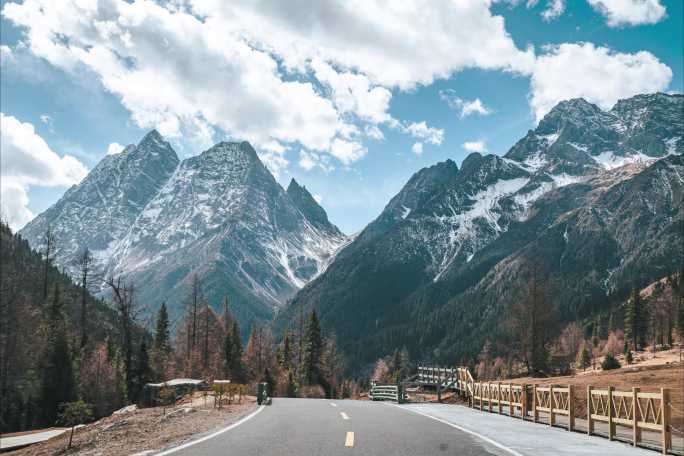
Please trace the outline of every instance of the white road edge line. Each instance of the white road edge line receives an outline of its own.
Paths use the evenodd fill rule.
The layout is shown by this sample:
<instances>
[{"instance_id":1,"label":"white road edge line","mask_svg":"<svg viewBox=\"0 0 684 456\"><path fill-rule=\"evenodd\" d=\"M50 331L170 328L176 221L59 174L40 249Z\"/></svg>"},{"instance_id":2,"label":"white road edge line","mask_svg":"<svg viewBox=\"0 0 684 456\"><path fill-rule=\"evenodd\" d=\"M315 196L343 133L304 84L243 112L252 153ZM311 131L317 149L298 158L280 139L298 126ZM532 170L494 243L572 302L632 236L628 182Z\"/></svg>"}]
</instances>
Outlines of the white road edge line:
<instances>
[{"instance_id":1,"label":"white road edge line","mask_svg":"<svg viewBox=\"0 0 684 456\"><path fill-rule=\"evenodd\" d=\"M338 405L336 403L330 402L330 405L334 407L337 407Z\"/></svg>"},{"instance_id":2,"label":"white road edge line","mask_svg":"<svg viewBox=\"0 0 684 456\"><path fill-rule=\"evenodd\" d=\"M347 414L343 412L340 412L340 414L344 420L349 420L349 418Z\"/></svg>"},{"instance_id":3,"label":"white road edge line","mask_svg":"<svg viewBox=\"0 0 684 456\"><path fill-rule=\"evenodd\" d=\"M159 453L154 453L155 456L163 456L174 453L181 450L210 439L226 432L240 425L249 420L255 416L262 411L266 407L262 405L255 411L236 422L218 431L204 437L194 440L173 448L163 451Z\"/></svg>"},{"instance_id":4,"label":"white road edge line","mask_svg":"<svg viewBox=\"0 0 684 456\"><path fill-rule=\"evenodd\" d=\"M494 440L474 431L468 429L445 420L426 413L408 408L402 407L396 404L387 404L389 405L424 416L452 427L476 437L489 443L494 446L511 454L515 456L524 456L524 455L515 450L508 447Z\"/></svg>"}]
</instances>

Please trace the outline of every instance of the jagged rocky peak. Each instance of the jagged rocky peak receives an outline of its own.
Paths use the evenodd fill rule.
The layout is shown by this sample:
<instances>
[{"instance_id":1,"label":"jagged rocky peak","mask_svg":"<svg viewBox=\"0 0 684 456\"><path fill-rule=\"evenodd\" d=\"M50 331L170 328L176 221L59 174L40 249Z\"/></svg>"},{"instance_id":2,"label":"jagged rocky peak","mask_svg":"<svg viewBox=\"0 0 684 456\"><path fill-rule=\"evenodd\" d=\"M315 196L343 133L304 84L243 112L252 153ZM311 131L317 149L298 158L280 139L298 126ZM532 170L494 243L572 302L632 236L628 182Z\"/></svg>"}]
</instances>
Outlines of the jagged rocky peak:
<instances>
[{"instance_id":1,"label":"jagged rocky peak","mask_svg":"<svg viewBox=\"0 0 684 456\"><path fill-rule=\"evenodd\" d=\"M253 147L247 142L221 142L197 155L180 162L172 146L154 129L146 134L138 144L128 146L119 154L105 156L80 184L71 189L53 206L30 223L21 233L38 249L47 226L54 228L59 246L55 259L57 265L73 276L77 276L76 258L86 246L94 253L97 274L122 276L138 286L139 298L153 307L165 299L173 315L181 313L183 297L193 274L198 273L205 284L205 297L216 306L224 296L230 296L234 312L246 329L254 322L271 318L274 307L280 306L311 279L322 272L339 247L346 243L346 237L329 221L325 212L304 188L296 184L287 193L262 163Z\"/></svg>"},{"instance_id":2,"label":"jagged rocky peak","mask_svg":"<svg viewBox=\"0 0 684 456\"><path fill-rule=\"evenodd\" d=\"M443 162L439 162L434 165L422 169L415 173L404 186L397 195L392 198L378 218L369 225L364 231L364 235L374 235L384 231L396 223L409 217L415 211L420 208L435 195L445 190L458 174L458 168L455 162L449 159Z\"/></svg>"},{"instance_id":3,"label":"jagged rocky peak","mask_svg":"<svg viewBox=\"0 0 684 456\"><path fill-rule=\"evenodd\" d=\"M126 233L144 208L163 186L178 166L179 159L171 146L153 129L136 145L129 145L121 153L105 156L89 174L77 185L70 188L59 201L26 225L20 232L36 250L42 248L44 234L48 226L54 231L58 247L54 262L69 273L76 273L76 258L86 246L99 258L107 257L114 243Z\"/></svg>"},{"instance_id":4,"label":"jagged rocky peak","mask_svg":"<svg viewBox=\"0 0 684 456\"><path fill-rule=\"evenodd\" d=\"M528 176L528 172L519 166L494 154L483 155L477 152L473 152L467 156L462 163L460 172L457 179L459 184L469 186L473 190L491 185L502 179L510 179Z\"/></svg>"},{"instance_id":5,"label":"jagged rocky peak","mask_svg":"<svg viewBox=\"0 0 684 456\"><path fill-rule=\"evenodd\" d=\"M684 97L659 93L637 96L618 102L612 110L606 111L580 98L561 102L544 117L534 131L530 132L506 153L506 158L518 161L530 171L585 176L639 161L645 161L684 151L684 144L682 140Z\"/></svg>"},{"instance_id":6,"label":"jagged rocky peak","mask_svg":"<svg viewBox=\"0 0 684 456\"><path fill-rule=\"evenodd\" d=\"M328 230L339 231L336 227L329 222L326 212L317 202L306 188L305 186L301 186L293 177L287 188L287 194L295 205L302 213L307 220L315 227Z\"/></svg>"}]
</instances>

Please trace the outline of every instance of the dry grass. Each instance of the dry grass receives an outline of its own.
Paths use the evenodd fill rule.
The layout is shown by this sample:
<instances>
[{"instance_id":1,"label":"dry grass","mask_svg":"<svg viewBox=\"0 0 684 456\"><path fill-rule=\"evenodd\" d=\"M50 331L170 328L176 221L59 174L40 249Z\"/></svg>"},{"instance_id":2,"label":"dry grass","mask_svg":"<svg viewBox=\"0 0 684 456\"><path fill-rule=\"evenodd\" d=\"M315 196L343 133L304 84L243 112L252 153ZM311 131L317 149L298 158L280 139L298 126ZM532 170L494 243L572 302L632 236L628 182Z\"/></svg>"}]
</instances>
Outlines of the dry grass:
<instances>
[{"instance_id":1,"label":"dry grass","mask_svg":"<svg viewBox=\"0 0 684 456\"><path fill-rule=\"evenodd\" d=\"M671 409L672 427L681 433L684 433L684 365L677 363L654 365L636 365L608 371L589 371L578 375L546 378L519 378L507 381L515 384L542 385L571 385L575 386L576 412L578 417L586 416L586 386L601 388L613 387L617 390L629 391L634 387L638 387L645 392L658 392L662 388L669 388L671 397Z\"/></svg>"},{"instance_id":2,"label":"dry grass","mask_svg":"<svg viewBox=\"0 0 684 456\"><path fill-rule=\"evenodd\" d=\"M225 426L239 419L254 410L256 406L256 399L252 396L243 397L242 404L232 404L224 407L220 410L213 408L213 398L209 397L205 409L203 397L195 396L192 401L192 413L178 412L169 415L175 408L167 408L165 419L163 407L140 409L127 413L115 414L76 430L72 448L65 451L69 436L68 432L45 442L6 454L13 456L84 455L112 456L127 455L150 450L158 450L181 443L213 429ZM189 404L182 407L189 408Z\"/></svg>"}]
</instances>

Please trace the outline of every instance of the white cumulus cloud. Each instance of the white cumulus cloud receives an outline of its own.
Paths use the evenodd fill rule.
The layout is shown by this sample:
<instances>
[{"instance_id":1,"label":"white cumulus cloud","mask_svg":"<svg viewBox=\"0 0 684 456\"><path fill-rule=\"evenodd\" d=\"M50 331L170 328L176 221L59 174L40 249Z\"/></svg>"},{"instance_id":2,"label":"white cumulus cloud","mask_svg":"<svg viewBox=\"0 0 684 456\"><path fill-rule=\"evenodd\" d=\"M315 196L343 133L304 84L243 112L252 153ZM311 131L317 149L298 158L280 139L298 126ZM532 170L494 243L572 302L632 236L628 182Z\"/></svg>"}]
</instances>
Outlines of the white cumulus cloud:
<instances>
[{"instance_id":1,"label":"white cumulus cloud","mask_svg":"<svg viewBox=\"0 0 684 456\"><path fill-rule=\"evenodd\" d=\"M349 141L336 138L333 142L331 148L330 153L345 165L349 165L366 155L368 149L361 144L361 143L353 141Z\"/></svg>"},{"instance_id":2,"label":"white cumulus cloud","mask_svg":"<svg viewBox=\"0 0 684 456\"><path fill-rule=\"evenodd\" d=\"M426 142L436 145L441 145L444 139L444 130L439 128L429 127L425 121L413 122L403 127L403 129L415 138L423 140Z\"/></svg>"},{"instance_id":3,"label":"white cumulus cloud","mask_svg":"<svg viewBox=\"0 0 684 456\"><path fill-rule=\"evenodd\" d=\"M620 99L643 93L666 90L672 77L672 70L660 61L652 54L646 51L634 53L620 53L604 47L598 47L590 43L567 43L559 45L547 47L546 52L537 59L531 83L531 96L530 103L538 121L559 102L563 100L581 97L605 109L609 109Z\"/></svg>"},{"instance_id":4,"label":"white cumulus cloud","mask_svg":"<svg viewBox=\"0 0 684 456\"><path fill-rule=\"evenodd\" d=\"M565 12L566 6L565 0L549 0L546 7L541 14L542 18L546 21L550 21L556 19L561 16Z\"/></svg>"},{"instance_id":5,"label":"white cumulus cloud","mask_svg":"<svg viewBox=\"0 0 684 456\"><path fill-rule=\"evenodd\" d=\"M114 155L120 153L124 150L124 146L116 142L113 142L108 145L107 151L107 155Z\"/></svg>"},{"instance_id":6,"label":"white cumulus cloud","mask_svg":"<svg viewBox=\"0 0 684 456\"><path fill-rule=\"evenodd\" d=\"M82 163L72 156L68 155L61 157L50 149L46 142L37 134L32 124L22 122L14 117L0 113L0 137L2 153L0 163L2 182L2 215L7 218L9 224L15 229L19 228L33 217L27 207L28 201L27 191L30 186L53 187L64 187L79 183L87 175L87 169Z\"/></svg>"},{"instance_id":7,"label":"white cumulus cloud","mask_svg":"<svg viewBox=\"0 0 684 456\"><path fill-rule=\"evenodd\" d=\"M463 118L473 114L477 114L484 116L491 114L493 111L489 108L478 98L471 100L466 100L456 96L456 92L451 89L438 91L440 98L447 103L450 108L460 111L460 117Z\"/></svg>"},{"instance_id":8,"label":"white cumulus cloud","mask_svg":"<svg viewBox=\"0 0 684 456\"><path fill-rule=\"evenodd\" d=\"M490 10L490 1L419 0L411 2L386 2L379 0L354 0L343 2L332 0L283 2L279 0L235 0L228 2L221 0L191 0L194 12L220 23L224 30L238 32L281 56L286 66L303 72L308 61L316 57L345 69L353 69L367 76L374 84L405 89L432 83L435 79L444 78L465 68L498 69L526 74L531 70L534 58L533 51L519 49L505 29L503 17L493 15Z\"/></svg>"},{"instance_id":9,"label":"white cumulus cloud","mask_svg":"<svg viewBox=\"0 0 684 456\"><path fill-rule=\"evenodd\" d=\"M587 0L592 7L606 17L607 24L611 27L642 25L643 24L654 24L662 20L666 17L666 9L659 0Z\"/></svg>"},{"instance_id":10,"label":"white cumulus cloud","mask_svg":"<svg viewBox=\"0 0 684 456\"><path fill-rule=\"evenodd\" d=\"M487 149L484 141L481 140L477 141L472 141L463 143L462 148L470 152L475 152L482 153L486 152Z\"/></svg>"},{"instance_id":11,"label":"white cumulus cloud","mask_svg":"<svg viewBox=\"0 0 684 456\"><path fill-rule=\"evenodd\" d=\"M412 144L411 150L414 154L419 155L421 155L423 152L423 144L419 142Z\"/></svg>"}]
</instances>

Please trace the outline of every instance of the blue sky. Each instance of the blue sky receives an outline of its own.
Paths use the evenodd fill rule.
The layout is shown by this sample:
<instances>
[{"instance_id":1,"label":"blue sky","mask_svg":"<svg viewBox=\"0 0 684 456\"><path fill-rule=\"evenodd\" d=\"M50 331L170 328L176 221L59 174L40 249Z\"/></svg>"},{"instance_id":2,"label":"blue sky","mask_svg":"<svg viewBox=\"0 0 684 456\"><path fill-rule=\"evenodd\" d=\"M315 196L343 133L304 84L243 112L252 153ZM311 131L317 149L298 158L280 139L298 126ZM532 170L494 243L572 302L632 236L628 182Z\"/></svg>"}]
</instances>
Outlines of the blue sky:
<instances>
[{"instance_id":1,"label":"blue sky","mask_svg":"<svg viewBox=\"0 0 684 456\"><path fill-rule=\"evenodd\" d=\"M1 81L3 214L16 228L51 205L115 146L136 143L150 128L157 128L172 142L180 157L195 155L217 141L250 139L284 187L293 176L320 199L331 220L349 234L365 227L417 169L451 158L458 164L474 149L503 155L556 101L581 95L607 109L618 99L655 90L682 92L684 41L684 2L649 0L551 0L419 2L388 12L374 2L299 2L299 15L283 10L281 2L209 2L177 1L169 2L105 0L98 2L2 1L2 77Z\"/></svg>"}]
</instances>

